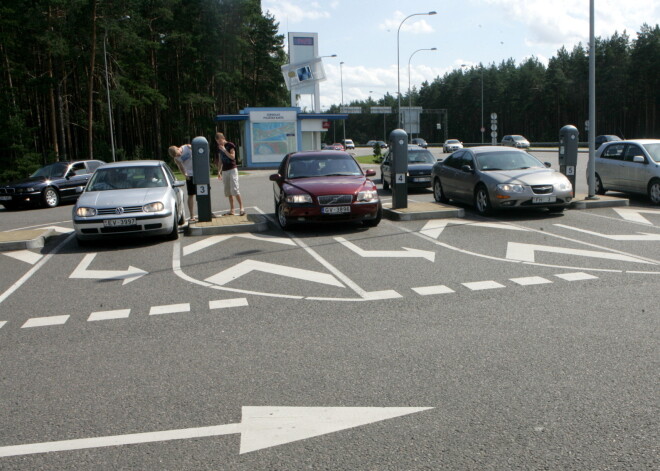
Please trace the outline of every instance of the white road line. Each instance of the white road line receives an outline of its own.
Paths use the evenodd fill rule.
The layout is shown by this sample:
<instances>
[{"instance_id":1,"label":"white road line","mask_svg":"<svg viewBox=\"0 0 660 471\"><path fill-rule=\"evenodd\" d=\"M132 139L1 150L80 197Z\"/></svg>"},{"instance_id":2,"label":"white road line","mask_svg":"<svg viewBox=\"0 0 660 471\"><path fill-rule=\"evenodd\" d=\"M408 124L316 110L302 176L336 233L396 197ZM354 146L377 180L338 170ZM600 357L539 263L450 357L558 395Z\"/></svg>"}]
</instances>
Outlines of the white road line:
<instances>
[{"instance_id":1,"label":"white road line","mask_svg":"<svg viewBox=\"0 0 660 471\"><path fill-rule=\"evenodd\" d=\"M462 283L462 285L473 291L482 290L505 288L505 286L492 280L486 281Z\"/></svg>"},{"instance_id":2,"label":"white road line","mask_svg":"<svg viewBox=\"0 0 660 471\"><path fill-rule=\"evenodd\" d=\"M97 321L117 319L124 318L128 318L130 314L131 309L119 309L121 310L101 311L92 313L87 320L90 321Z\"/></svg>"},{"instance_id":3,"label":"white road line","mask_svg":"<svg viewBox=\"0 0 660 471\"><path fill-rule=\"evenodd\" d=\"M54 316L34 318L29 319L23 324L21 328L28 328L50 326L57 325L61 325L66 323L70 316L68 315L61 315L59 316Z\"/></svg>"},{"instance_id":4,"label":"white road line","mask_svg":"<svg viewBox=\"0 0 660 471\"><path fill-rule=\"evenodd\" d=\"M513 282L523 286L543 284L552 283L552 281L542 277L537 276L528 277L513 278L509 280Z\"/></svg>"},{"instance_id":5,"label":"white road line","mask_svg":"<svg viewBox=\"0 0 660 471\"><path fill-rule=\"evenodd\" d=\"M0 321L0 328L2 328L7 322L8 321Z\"/></svg>"},{"instance_id":6,"label":"white road line","mask_svg":"<svg viewBox=\"0 0 660 471\"><path fill-rule=\"evenodd\" d=\"M454 293L454 290L444 285L437 285L435 286L429 286L412 288L412 290L419 294L423 296L432 295Z\"/></svg>"},{"instance_id":7,"label":"white road line","mask_svg":"<svg viewBox=\"0 0 660 471\"><path fill-rule=\"evenodd\" d=\"M149 315L157 315L178 313L189 312L190 310L190 303L184 303L178 304L157 306L153 306L150 310Z\"/></svg>"},{"instance_id":8,"label":"white road line","mask_svg":"<svg viewBox=\"0 0 660 471\"><path fill-rule=\"evenodd\" d=\"M560 274L554 275L557 277L563 279L567 281L577 281L593 279L599 278L598 277L582 272L577 272L575 273Z\"/></svg>"},{"instance_id":9,"label":"white road line","mask_svg":"<svg viewBox=\"0 0 660 471\"><path fill-rule=\"evenodd\" d=\"M26 263L33 265L39 261L43 256L43 255L33 252L29 250L17 250L15 251L3 252L3 254L7 256Z\"/></svg>"},{"instance_id":10,"label":"white road line","mask_svg":"<svg viewBox=\"0 0 660 471\"><path fill-rule=\"evenodd\" d=\"M248 306L248 302L246 298L236 298L232 299L228 299L216 300L209 301L209 309L219 309L237 307Z\"/></svg>"}]
</instances>

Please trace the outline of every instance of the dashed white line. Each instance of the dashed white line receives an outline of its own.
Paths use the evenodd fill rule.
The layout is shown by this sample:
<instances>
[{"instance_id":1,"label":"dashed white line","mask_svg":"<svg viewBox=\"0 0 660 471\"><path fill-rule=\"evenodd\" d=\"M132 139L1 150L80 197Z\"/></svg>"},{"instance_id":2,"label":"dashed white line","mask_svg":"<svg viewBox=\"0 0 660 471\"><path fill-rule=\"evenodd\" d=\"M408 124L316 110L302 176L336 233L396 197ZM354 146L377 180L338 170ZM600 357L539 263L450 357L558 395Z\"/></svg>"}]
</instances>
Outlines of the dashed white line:
<instances>
[{"instance_id":1,"label":"dashed white line","mask_svg":"<svg viewBox=\"0 0 660 471\"><path fill-rule=\"evenodd\" d=\"M94 312L89 316L88 321L97 321L117 319L124 318L128 318L130 314L131 309L119 309L121 310L102 311L98 312Z\"/></svg>"},{"instance_id":2,"label":"dashed white line","mask_svg":"<svg viewBox=\"0 0 660 471\"><path fill-rule=\"evenodd\" d=\"M33 318L29 319L23 324L21 328L28 328L50 326L57 325L61 325L66 323L70 316L68 315L61 315L59 316L53 316Z\"/></svg>"},{"instance_id":3,"label":"dashed white line","mask_svg":"<svg viewBox=\"0 0 660 471\"><path fill-rule=\"evenodd\" d=\"M235 298L233 299L226 299L209 301L209 309L218 309L235 307L248 306L248 302L246 298Z\"/></svg>"},{"instance_id":4,"label":"dashed white line","mask_svg":"<svg viewBox=\"0 0 660 471\"><path fill-rule=\"evenodd\" d=\"M181 303L183 304L178 304L158 306L153 306L150 310L149 315L157 315L178 313L189 312L190 310L190 303Z\"/></svg>"},{"instance_id":5,"label":"dashed white line","mask_svg":"<svg viewBox=\"0 0 660 471\"><path fill-rule=\"evenodd\" d=\"M8 321L0 321L0 328L2 328L7 322Z\"/></svg>"},{"instance_id":6,"label":"dashed white line","mask_svg":"<svg viewBox=\"0 0 660 471\"><path fill-rule=\"evenodd\" d=\"M505 286L492 280L475 282L461 283L469 289L474 291L481 290L496 289L501 288L505 288Z\"/></svg>"},{"instance_id":7,"label":"dashed white line","mask_svg":"<svg viewBox=\"0 0 660 471\"><path fill-rule=\"evenodd\" d=\"M588 280L598 278L595 276L582 272L577 272L573 273L570 273L554 275L557 277L563 279L567 281L575 281Z\"/></svg>"},{"instance_id":8,"label":"dashed white line","mask_svg":"<svg viewBox=\"0 0 660 471\"><path fill-rule=\"evenodd\" d=\"M528 277L513 278L509 280L513 282L523 286L532 285L544 284L548 283L552 283L552 281L542 277L537 276Z\"/></svg>"},{"instance_id":9,"label":"dashed white line","mask_svg":"<svg viewBox=\"0 0 660 471\"><path fill-rule=\"evenodd\" d=\"M444 285L437 285L435 286L429 286L412 288L412 290L419 294L423 296L441 294L446 294L456 292L454 290Z\"/></svg>"}]
</instances>

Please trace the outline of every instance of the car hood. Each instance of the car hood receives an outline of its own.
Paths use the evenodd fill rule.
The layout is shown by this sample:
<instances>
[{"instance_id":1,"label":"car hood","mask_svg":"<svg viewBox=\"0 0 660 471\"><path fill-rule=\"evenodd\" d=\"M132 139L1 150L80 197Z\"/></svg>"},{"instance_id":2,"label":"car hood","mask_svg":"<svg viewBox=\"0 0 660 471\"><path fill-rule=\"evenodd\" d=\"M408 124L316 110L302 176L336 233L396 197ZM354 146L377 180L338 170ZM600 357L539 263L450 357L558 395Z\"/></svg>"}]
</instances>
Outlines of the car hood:
<instances>
[{"instance_id":1,"label":"car hood","mask_svg":"<svg viewBox=\"0 0 660 471\"><path fill-rule=\"evenodd\" d=\"M291 186L299 189L314 195L352 194L358 191L362 190L365 185L368 185L368 180L362 176L328 176L324 177L315 177L287 180L286 183Z\"/></svg>"},{"instance_id":2,"label":"car hood","mask_svg":"<svg viewBox=\"0 0 660 471\"><path fill-rule=\"evenodd\" d=\"M43 177L30 177L14 181L10 183L4 185L0 185L4 187L16 187L14 188L23 187L28 187L35 184L43 184L47 179ZM57 180L61 179L61 177L58 177L52 180Z\"/></svg>"},{"instance_id":3,"label":"car hood","mask_svg":"<svg viewBox=\"0 0 660 471\"><path fill-rule=\"evenodd\" d=\"M169 187L157 188L131 189L100 191L84 191L77 201L76 206L99 207L137 206L158 201L165 203Z\"/></svg>"},{"instance_id":4,"label":"car hood","mask_svg":"<svg viewBox=\"0 0 660 471\"><path fill-rule=\"evenodd\" d=\"M498 183L509 183L527 185L538 185L558 183L568 181L564 175L552 169L524 169L520 170L498 171L493 171L481 172L484 177L490 178Z\"/></svg>"}]
</instances>

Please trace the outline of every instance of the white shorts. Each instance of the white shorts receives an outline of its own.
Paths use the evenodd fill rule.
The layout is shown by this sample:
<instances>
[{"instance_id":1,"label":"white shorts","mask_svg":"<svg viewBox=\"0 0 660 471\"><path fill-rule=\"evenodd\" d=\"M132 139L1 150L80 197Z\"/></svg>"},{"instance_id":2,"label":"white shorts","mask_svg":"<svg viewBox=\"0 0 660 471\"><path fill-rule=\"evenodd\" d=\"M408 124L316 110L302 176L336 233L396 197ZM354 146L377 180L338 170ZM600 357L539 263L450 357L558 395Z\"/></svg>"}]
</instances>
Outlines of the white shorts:
<instances>
[{"instance_id":1,"label":"white shorts","mask_svg":"<svg viewBox=\"0 0 660 471\"><path fill-rule=\"evenodd\" d=\"M240 195L239 186L238 170L239 169L235 168L227 171L222 171L222 176L224 187L224 193L226 197Z\"/></svg>"}]
</instances>

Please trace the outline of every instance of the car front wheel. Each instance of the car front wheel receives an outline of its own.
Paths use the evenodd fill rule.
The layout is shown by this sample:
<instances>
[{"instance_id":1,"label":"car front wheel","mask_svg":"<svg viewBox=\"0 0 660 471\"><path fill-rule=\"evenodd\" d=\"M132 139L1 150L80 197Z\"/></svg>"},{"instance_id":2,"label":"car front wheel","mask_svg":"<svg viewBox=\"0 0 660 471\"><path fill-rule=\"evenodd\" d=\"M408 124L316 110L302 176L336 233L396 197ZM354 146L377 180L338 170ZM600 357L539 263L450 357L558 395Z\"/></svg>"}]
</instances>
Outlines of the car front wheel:
<instances>
[{"instance_id":1,"label":"car front wheel","mask_svg":"<svg viewBox=\"0 0 660 471\"><path fill-rule=\"evenodd\" d=\"M474 202L475 208L479 214L484 215L488 215L491 211L491 205L487 189L484 185L480 185L475 192Z\"/></svg>"},{"instance_id":2,"label":"car front wheel","mask_svg":"<svg viewBox=\"0 0 660 471\"><path fill-rule=\"evenodd\" d=\"M57 207L60 203L60 199L59 194L55 188L51 187L47 187L43 193L43 200L44 206L51 208Z\"/></svg>"},{"instance_id":3,"label":"car front wheel","mask_svg":"<svg viewBox=\"0 0 660 471\"><path fill-rule=\"evenodd\" d=\"M650 199L652 203L657 205L660 204L660 180L654 179L649 185L648 190L648 194Z\"/></svg>"},{"instance_id":4,"label":"car front wheel","mask_svg":"<svg viewBox=\"0 0 660 471\"><path fill-rule=\"evenodd\" d=\"M283 205L278 203L276 206L276 211L278 222L281 228L286 230L290 228L290 225L284 211Z\"/></svg>"}]
</instances>

